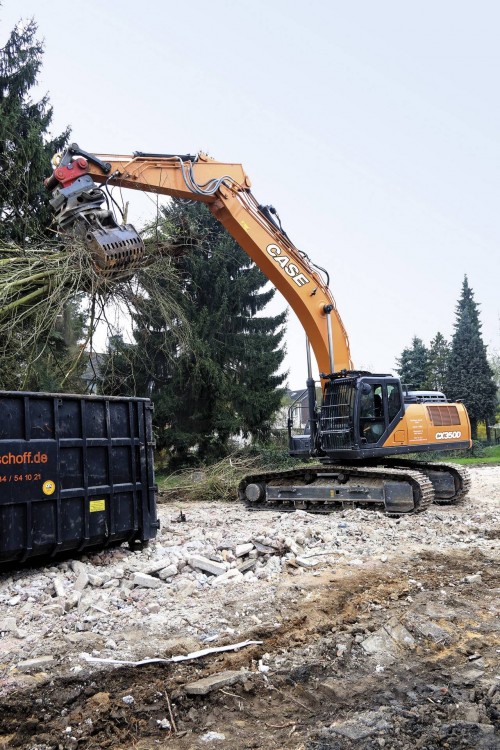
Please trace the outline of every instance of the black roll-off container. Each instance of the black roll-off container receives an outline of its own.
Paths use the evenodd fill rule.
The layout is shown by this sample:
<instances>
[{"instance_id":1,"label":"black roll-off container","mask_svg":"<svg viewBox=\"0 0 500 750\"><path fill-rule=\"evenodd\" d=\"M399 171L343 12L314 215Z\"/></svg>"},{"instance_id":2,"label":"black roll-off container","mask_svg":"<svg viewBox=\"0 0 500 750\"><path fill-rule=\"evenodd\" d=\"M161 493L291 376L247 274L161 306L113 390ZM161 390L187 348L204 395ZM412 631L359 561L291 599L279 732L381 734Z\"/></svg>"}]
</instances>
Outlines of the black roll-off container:
<instances>
[{"instance_id":1,"label":"black roll-off container","mask_svg":"<svg viewBox=\"0 0 500 750\"><path fill-rule=\"evenodd\" d=\"M150 399L0 391L0 565L37 557L48 557L125 542L145 542L155 537L158 526L156 514L156 489L154 481L152 422L152 408Z\"/></svg>"}]
</instances>

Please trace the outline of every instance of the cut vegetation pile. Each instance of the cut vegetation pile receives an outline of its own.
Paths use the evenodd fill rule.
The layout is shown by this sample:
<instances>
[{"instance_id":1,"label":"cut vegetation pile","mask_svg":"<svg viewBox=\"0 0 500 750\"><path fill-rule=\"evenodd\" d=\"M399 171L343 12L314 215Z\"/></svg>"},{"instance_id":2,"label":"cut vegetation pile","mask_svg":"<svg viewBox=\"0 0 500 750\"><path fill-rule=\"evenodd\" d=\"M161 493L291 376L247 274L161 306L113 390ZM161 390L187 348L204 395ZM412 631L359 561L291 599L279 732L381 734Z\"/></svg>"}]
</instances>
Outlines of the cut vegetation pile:
<instances>
[{"instance_id":1,"label":"cut vegetation pile","mask_svg":"<svg viewBox=\"0 0 500 750\"><path fill-rule=\"evenodd\" d=\"M224 501L234 501L236 497L236 488L243 477L258 469L262 469L262 461L257 457L253 456L249 457L229 456L210 466L200 469L181 470L170 475L160 482L160 502L191 501L217 502Z\"/></svg>"},{"instance_id":2,"label":"cut vegetation pile","mask_svg":"<svg viewBox=\"0 0 500 750\"><path fill-rule=\"evenodd\" d=\"M155 247L149 244L150 252L140 270L103 274L96 266L89 251L83 242L71 237L65 244L37 246L25 248L9 245L0 245L0 356L6 357L21 350L28 360L35 347L40 351L40 346L54 328L69 303L78 302L86 321L86 337L81 347L80 356L92 339L98 325L103 323L110 328L110 311L123 310L132 316L142 303L152 304L165 320L174 324L183 316L170 290L177 284L175 271L170 258L165 256L165 242L162 248L162 255L154 256Z\"/></svg>"}]
</instances>

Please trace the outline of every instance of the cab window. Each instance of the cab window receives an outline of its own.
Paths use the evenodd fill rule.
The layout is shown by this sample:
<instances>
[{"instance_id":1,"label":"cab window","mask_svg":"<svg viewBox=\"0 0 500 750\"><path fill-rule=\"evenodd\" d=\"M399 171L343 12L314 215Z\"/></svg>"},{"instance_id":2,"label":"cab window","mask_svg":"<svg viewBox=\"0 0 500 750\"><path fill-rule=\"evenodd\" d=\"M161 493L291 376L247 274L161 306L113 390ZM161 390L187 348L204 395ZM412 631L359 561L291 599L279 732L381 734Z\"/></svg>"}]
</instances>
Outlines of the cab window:
<instances>
[{"instance_id":1,"label":"cab window","mask_svg":"<svg viewBox=\"0 0 500 750\"><path fill-rule=\"evenodd\" d=\"M385 428L383 400L383 388L381 384L372 384L364 382L361 387L359 430L361 439L367 443L377 443L384 432Z\"/></svg>"},{"instance_id":2,"label":"cab window","mask_svg":"<svg viewBox=\"0 0 500 750\"><path fill-rule=\"evenodd\" d=\"M390 423L396 417L399 412L401 408L401 394L398 385L387 384L388 404L388 417Z\"/></svg>"}]
</instances>

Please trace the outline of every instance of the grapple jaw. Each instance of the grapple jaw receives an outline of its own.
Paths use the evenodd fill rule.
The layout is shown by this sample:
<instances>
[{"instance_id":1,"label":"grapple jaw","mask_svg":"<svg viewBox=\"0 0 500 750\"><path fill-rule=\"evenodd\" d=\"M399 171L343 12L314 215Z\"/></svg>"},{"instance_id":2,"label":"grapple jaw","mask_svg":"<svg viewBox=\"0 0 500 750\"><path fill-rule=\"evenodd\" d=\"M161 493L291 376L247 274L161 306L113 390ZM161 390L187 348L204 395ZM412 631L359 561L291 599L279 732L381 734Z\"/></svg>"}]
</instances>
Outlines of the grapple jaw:
<instances>
[{"instance_id":1,"label":"grapple jaw","mask_svg":"<svg viewBox=\"0 0 500 750\"><path fill-rule=\"evenodd\" d=\"M98 226L94 228L88 227L85 237L85 242L91 253L97 266L104 271L132 270L138 267L144 257L145 249L143 240L131 224L118 225L113 228Z\"/></svg>"},{"instance_id":2,"label":"grapple jaw","mask_svg":"<svg viewBox=\"0 0 500 750\"><path fill-rule=\"evenodd\" d=\"M53 191L50 203L54 207L56 223L62 232L72 234L84 241L90 252L98 270L105 275L110 276L122 271L132 271L140 266L145 254L144 242L132 224L118 224L112 212L104 207L105 196L89 175L84 174L66 186L57 185Z\"/></svg>"},{"instance_id":3,"label":"grapple jaw","mask_svg":"<svg viewBox=\"0 0 500 750\"><path fill-rule=\"evenodd\" d=\"M142 239L132 224L117 225L111 212L106 211L90 214L75 219L74 234L82 238L90 252L96 268L103 275L111 277L121 272L133 272L145 263L145 246Z\"/></svg>"}]
</instances>

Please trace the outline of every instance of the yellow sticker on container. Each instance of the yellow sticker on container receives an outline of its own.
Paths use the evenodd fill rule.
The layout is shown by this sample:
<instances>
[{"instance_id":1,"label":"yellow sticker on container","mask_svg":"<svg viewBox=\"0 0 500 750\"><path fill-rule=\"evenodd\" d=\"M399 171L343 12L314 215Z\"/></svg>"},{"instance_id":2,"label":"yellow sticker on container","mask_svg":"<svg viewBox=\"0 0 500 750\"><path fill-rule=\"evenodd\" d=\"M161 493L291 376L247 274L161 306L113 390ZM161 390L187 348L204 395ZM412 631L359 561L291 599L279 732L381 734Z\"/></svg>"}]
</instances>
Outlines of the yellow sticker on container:
<instances>
[{"instance_id":1,"label":"yellow sticker on container","mask_svg":"<svg viewBox=\"0 0 500 750\"><path fill-rule=\"evenodd\" d=\"M43 483L42 488L42 490L44 494L49 496L53 494L55 490L55 482L51 480L47 480Z\"/></svg>"},{"instance_id":2,"label":"yellow sticker on container","mask_svg":"<svg viewBox=\"0 0 500 750\"><path fill-rule=\"evenodd\" d=\"M89 508L90 512L95 512L104 511L105 509L105 499L100 499L98 500L91 500L89 504Z\"/></svg>"}]
</instances>

